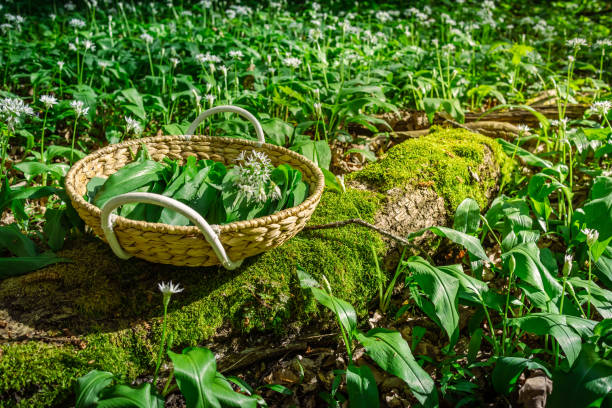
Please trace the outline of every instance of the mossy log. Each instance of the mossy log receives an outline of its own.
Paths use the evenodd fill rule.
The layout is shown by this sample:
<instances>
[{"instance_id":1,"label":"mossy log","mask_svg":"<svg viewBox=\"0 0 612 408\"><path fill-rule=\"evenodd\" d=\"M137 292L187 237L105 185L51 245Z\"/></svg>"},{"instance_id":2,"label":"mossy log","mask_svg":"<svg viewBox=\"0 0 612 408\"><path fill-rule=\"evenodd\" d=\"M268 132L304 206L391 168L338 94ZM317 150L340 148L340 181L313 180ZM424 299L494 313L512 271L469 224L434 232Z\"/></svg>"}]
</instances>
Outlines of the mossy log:
<instances>
[{"instance_id":1,"label":"mossy log","mask_svg":"<svg viewBox=\"0 0 612 408\"><path fill-rule=\"evenodd\" d=\"M181 284L186 290L174 296L170 306L168 323L174 349L201 344L222 329L244 332L275 331L279 333L297 332L322 311L299 287L295 271L298 265L317 277L326 276L337 295L353 304L361 316L366 315L368 302L375 294L379 283L372 253L383 255L389 248L376 232L359 226L349 226L336 229L304 231L280 247L247 260L239 270L228 271L219 267L201 268L175 267L132 259L125 261L116 258L105 244L94 237L84 236L67 244L61 255L71 259L73 263L57 264L24 276L6 279L0 283L0 407L66 406L73 402L71 386L77 378L92 369L107 370L128 381L152 371L161 332L161 297L155 288L158 282L172 280ZM495 141L463 130L441 130L421 138L409 140L391 149L383 159L349 176L351 187L343 194L326 191L310 222L312 226L356 217L377 224L402 235L415 229L447 222L448 216L465 197L473 197L483 208L495 190L500 177L508 167L508 161Z\"/></svg>"}]
</instances>

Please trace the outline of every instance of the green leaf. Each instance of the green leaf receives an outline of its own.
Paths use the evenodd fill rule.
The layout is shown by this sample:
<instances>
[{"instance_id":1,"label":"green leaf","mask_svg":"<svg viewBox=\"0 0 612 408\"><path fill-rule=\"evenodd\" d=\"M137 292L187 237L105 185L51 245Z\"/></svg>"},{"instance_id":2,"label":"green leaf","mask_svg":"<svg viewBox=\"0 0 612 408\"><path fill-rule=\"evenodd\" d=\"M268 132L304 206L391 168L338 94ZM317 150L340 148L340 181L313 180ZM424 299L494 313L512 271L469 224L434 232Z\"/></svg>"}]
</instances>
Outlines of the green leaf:
<instances>
[{"instance_id":1,"label":"green leaf","mask_svg":"<svg viewBox=\"0 0 612 408\"><path fill-rule=\"evenodd\" d=\"M548 303L552 302L561 295L562 288L559 283L542 262L540 258L540 250L535 243L531 243L521 244L502 254L502 258L507 261L510 257L514 258L515 269L514 273L521 279L538 290L546 297ZM545 305L537 305L542 309L546 309Z\"/></svg>"},{"instance_id":2,"label":"green leaf","mask_svg":"<svg viewBox=\"0 0 612 408\"><path fill-rule=\"evenodd\" d=\"M591 303L595 306L597 310L604 319L612 318L612 292L604 289L600 287L595 283L591 281L581 279L577 277L572 277L566 282L575 287L579 287L585 289L585 291L576 294L579 299L585 304L590 299Z\"/></svg>"},{"instance_id":3,"label":"green leaf","mask_svg":"<svg viewBox=\"0 0 612 408\"><path fill-rule=\"evenodd\" d=\"M144 106L143 99L137 89L133 88L129 88L121 91L122 96L130 103L122 105L129 110L135 115L142 120L146 120L146 112Z\"/></svg>"},{"instance_id":4,"label":"green leaf","mask_svg":"<svg viewBox=\"0 0 612 408\"><path fill-rule=\"evenodd\" d=\"M344 192L343 187L338 180L336 176L330 171L326 169L321 169L324 175L326 188L331 189L329 190L336 191L342 193Z\"/></svg>"},{"instance_id":5,"label":"green leaf","mask_svg":"<svg viewBox=\"0 0 612 408\"><path fill-rule=\"evenodd\" d=\"M482 260L489 263L490 261L480 242L476 237L466 234L466 233L449 228L440 226L435 226L428 229L439 236L448 238L455 243L464 246L468 251L470 253Z\"/></svg>"},{"instance_id":6,"label":"green leaf","mask_svg":"<svg viewBox=\"0 0 612 408\"><path fill-rule=\"evenodd\" d=\"M420 403L427 407L432 407L437 406L438 402L437 392L434 385L434 382L427 372L420 367L414 358L408 345L399 332L378 328L371 330L365 334L357 331L357 339L364 346L369 357L377 363L385 371L402 379L406 383Z\"/></svg>"},{"instance_id":7,"label":"green leaf","mask_svg":"<svg viewBox=\"0 0 612 408\"><path fill-rule=\"evenodd\" d=\"M454 119L462 123L464 122L465 116L463 109L462 109L460 101L456 99L428 98L423 98L423 102L427 117L430 123L432 123L436 112L443 110L447 113Z\"/></svg>"},{"instance_id":8,"label":"green leaf","mask_svg":"<svg viewBox=\"0 0 612 408\"><path fill-rule=\"evenodd\" d=\"M547 160L542 159L530 152L516 145L506 141L503 139L499 138L495 140L501 145L501 146L506 154L510 156L517 156L521 158L527 164L535 167L548 168L553 167L553 163Z\"/></svg>"},{"instance_id":9,"label":"green leaf","mask_svg":"<svg viewBox=\"0 0 612 408\"><path fill-rule=\"evenodd\" d=\"M99 400L99 393L110 384L114 377L112 373L104 371L92 370L87 374L77 379L75 386L76 400L76 408L95 408Z\"/></svg>"},{"instance_id":10,"label":"green leaf","mask_svg":"<svg viewBox=\"0 0 612 408\"><path fill-rule=\"evenodd\" d=\"M582 349L575 363L567 374L560 372L554 378L554 384L553 391L546 406L552 408L571 407L580 408L606 406L612 406L612 361L600 357L592 345L587 343L583 345Z\"/></svg>"},{"instance_id":11,"label":"green leaf","mask_svg":"<svg viewBox=\"0 0 612 408\"><path fill-rule=\"evenodd\" d=\"M492 373L492 381L495 391L501 394L509 394L513 389L521 373L526 369L532 370L541 369L550 378L552 378L550 371L544 366L538 362L526 358L518 357L501 357L496 360L495 367Z\"/></svg>"},{"instance_id":12,"label":"green leaf","mask_svg":"<svg viewBox=\"0 0 612 408\"><path fill-rule=\"evenodd\" d=\"M539 335L552 335L557 341L566 355L570 366L574 363L580 352L582 343L582 336L589 337L593 335L592 331L595 326L595 322L577 317L573 316L548 313L534 313L518 318L510 319L510 324L518 327L525 331Z\"/></svg>"},{"instance_id":13,"label":"green leaf","mask_svg":"<svg viewBox=\"0 0 612 408\"><path fill-rule=\"evenodd\" d=\"M599 237L598 241L605 241L612 236L612 190L605 195L601 184L603 184L603 180L598 182L598 186L591 189L596 191L594 195L591 191L591 197L597 197L590 200L583 206L584 218L587 228L594 229L599 232Z\"/></svg>"},{"instance_id":14,"label":"green leaf","mask_svg":"<svg viewBox=\"0 0 612 408\"><path fill-rule=\"evenodd\" d=\"M476 358L481 346L483 334L483 330L481 328L477 328L471 335L468 347L467 359L468 365L475 361Z\"/></svg>"},{"instance_id":15,"label":"green leaf","mask_svg":"<svg viewBox=\"0 0 612 408\"><path fill-rule=\"evenodd\" d=\"M65 238L68 232L68 229L63 221L65 212L65 209L56 209L48 208L45 212L45 223L43 227L43 231L47 239L48 246L54 251L57 251L61 249L64 243Z\"/></svg>"},{"instance_id":16,"label":"green leaf","mask_svg":"<svg viewBox=\"0 0 612 408\"><path fill-rule=\"evenodd\" d=\"M346 385L349 396L349 403L351 408L372 408L379 407L379 397L376 382L372 373L368 366L365 365L360 367L350 364L347 369L346 376Z\"/></svg>"},{"instance_id":17,"label":"green leaf","mask_svg":"<svg viewBox=\"0 0 612 408\"><path fill-rule=\"evenodd\" d=\"M441 326L447 333L452 345L457 340L458 336L459 315L458 314L458 299L457 295L459 286L459 281L455 278L441 271L422 258L418 257L412 257L403 263L412 271L412 276L423 291L432 303Z\"/></svg>"},{"instance_id":18,"label":"green leaf","mask_svg":"<svg viewBox=\"0 0 612 408\"><path fill-rule=\"evenodd\" d=\"M144 383L135 388L124 384L117 385L106 390L102 393L102 397L96 406L98 408L164 408L164 400L157 392L155 388L149 383Z\"/></svg>"},{"instance_id":19,"label":"green leaf","mask_svg":"<svg viewBox=\"0 0 612 408\"><path fill-rule=\"evenodd\" d=\"M32 257L37 255L36 246L32 240L22 233L16 224L12 224L4 226L0 226L0 249L6 249L14 255L24 257Z\"/></svg>"},{"instance_id":20,"label":"green leaf","mask_svg":"<svg viewBox=\"0 0 612 408\"><path fill-rule=\"evenodd\" d=\"M486 283L466 274L459 265L446 266L438 267L439 270L450 275L458 280L459 284L459 289L458 294L460 298L478 305L484 305L501 313L505 305L506 297L492 290ZM518 306L519 302L512 296L510 299L512 306Z\"/></svg>"},{"instance_id":21,"label":"green leaf","mask_svg":"<svg viewBox=\"0 0 612 408\"><path fill-rule=\"evenodd\" d=\"M340 321L347 332L352 334L356 331L357 323L357 317L354 308L348 303L329 294L323 290L318 288L319 284L313 277L304 271L298 268L297 272L300 285L303 289L309 289L317 301L337 315Z\"/></svg>"},{"instance_id":22,"label":"green leaf","mask_svg":"<svg viewBox=\"0 0 612 408\"><path fill-rule=\"evenodd\" d=\"M267 140L274 144L278 146L285 146L292 139L294 131L294 127L288 123L278 118L269 118L261 121L261 125Z\"/></svg>"},{"instance_id":23,"label":"green leaf","mask_svg":"<svg viewBox=\"0 0 612 408\"><path fill-rule=\"evenodd\" d=\"M95 204L100 208L111 198L125 193L132 192L142 187L150 184L161 179L164 166L160 163L150 160L131 163L122 168L115 173L109 176L107 180L99 190L95 198Z\"/></svg>"},{"instance_id":24,"label":"green leaf","mask_svg":"<svg viewBox=\"0 0 612 408\"><path fill-rule=\"evenodd\" d=\"M187 408L230 407L242 406L256 408L258 399L235 392L225 378L216 372L216 363L214 354L208 349L200 347L188 347L179 354L168 350L168 354L174 365L174 371L177 383L186 401Z\"/></svg>"},{"instance_id":25,"label":"green leaf","mask_svg":"<svg viewBox=\"0 0 612 408\"><path fill-rule=\"evenodd\" d=\"M455 230L467 234L474 234L478 229L480 225L480 209L477 202L471 198L467 198L460 203L455 212L453 228Z\"/></svg>"},{"instance_id":26,"label":"green leaf","mask_svg":"<svg viewBox=\"0 0 612 408\"><path fill-rule=\"evenodd\" d=\"M57 257L51 253L46 253L37 256L25 257L16 257L0 258L0 279L4 279L13 276L18 276L44 267L55 263L64 262L71 262L71 259Z\"/></svg>"},{"instance_id":27,"label":"green leaf","mask_svg":"<svg viewBox=\"0 0 612 408\"><path fill-rule=\"evenodd\" d=\"M345 152L346 154L355 153L361 154L364 158L370 162L375 162L377 159L376 155L370 150L366 149L363 149L354 148L350 149Z\"/></svg>"}]
</instances>

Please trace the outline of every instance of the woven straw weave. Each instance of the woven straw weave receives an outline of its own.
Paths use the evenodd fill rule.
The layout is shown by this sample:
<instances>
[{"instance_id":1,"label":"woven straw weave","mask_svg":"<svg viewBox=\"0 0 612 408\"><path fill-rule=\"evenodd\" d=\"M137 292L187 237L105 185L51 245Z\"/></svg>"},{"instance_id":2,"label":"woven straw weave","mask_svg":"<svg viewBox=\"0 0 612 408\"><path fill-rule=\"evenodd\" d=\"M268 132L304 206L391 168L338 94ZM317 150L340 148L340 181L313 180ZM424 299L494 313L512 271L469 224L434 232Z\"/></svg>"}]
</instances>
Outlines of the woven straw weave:
<instances>
[{"instance_id":1,"label":"woven straw weave","mask_svg":"<svg viewBox=\"0 0 612 408\"><path fill-rule=\"evenodd\" d=\"M320 169L311 161L293 151L266 143L259 147L257 142L233 138L200 136L161 136L129 141L109 146L91 154L76 163L67 174L65 183L66 189L74 207L85 222L104 240L100 222L101 210L84 199L87 183L95 176L109 176L130 162L143 143L154 160L161 161L164 157L183 160L190 156L195 156L199 159L210 159L229 164L244 150L255 150L265 152L275 166L285 163L301 171L303 179L309 186L309 197L299 205L267 216L245 221L235 222L220 226L220 240L231 260L239 260L275 248L294 236L304 227L318 204L324 187L324 177ZM174 226L165 224L131 220L123 217L117 217L114 230L123 249L133 256L153 262L183 266L212 266L220 263L214 252L198 228L194 226Z\"/></svg>"}]
</instances>

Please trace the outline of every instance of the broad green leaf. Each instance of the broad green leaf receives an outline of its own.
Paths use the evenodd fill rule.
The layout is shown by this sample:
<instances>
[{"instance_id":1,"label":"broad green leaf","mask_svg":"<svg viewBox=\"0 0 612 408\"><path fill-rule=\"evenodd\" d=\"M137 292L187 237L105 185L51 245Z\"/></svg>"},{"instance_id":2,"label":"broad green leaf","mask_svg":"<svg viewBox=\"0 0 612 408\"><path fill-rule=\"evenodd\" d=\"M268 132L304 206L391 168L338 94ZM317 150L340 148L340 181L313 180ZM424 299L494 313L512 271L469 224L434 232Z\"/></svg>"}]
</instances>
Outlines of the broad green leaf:
<instances>
[{"instance_id":1,"label":"broad green leaf","mask_svg":"<svg viewBox=\"0 0 612 408\"><path fill-rule=\"evenodd\" d=\"M477 202L471 198L467 198L460 203L455 212L453 228L455 230L467 234L474 234L478 229L480 225L480 209Z\"/></svg>"},{"instance_id":2,"label":"broad green leaf","mask_svg":"<svg viewBox=\"0 0 612 408\"><path fill-rule=\"evenodd\" d=\"M580 408L605 406L607 407L612 406L612 361L600 357L592 345L587 343L583 345L580 354L568 373L559 372L554 378L554 385L553 390L546 407L554 408L571 407Z\"/></svg>"},{"instance_id":3,"label":"broad green leaf","mask_svg":"<svg viewBox=\"0 0 612 408\"><path fill-rule=\"evenodd\" d=\"M612 236L612 190L605 194L607 189L602 186L608 183L607 179L598 178L597 183L597 187L592 187L591 197L597 197L590 200L582 207L587 228L594 229L599 232L599 237L598 241L605 241Z\"/></svg>"},{"instance_id":4,"label":"broad green leaf","mask_svg":"<svg viewBox=\"0 0 612 408\"><path fill-rule=\"evenodd\" d=\"M578 287L586 290L576 293L581 302L585 303L590 299L591 302L604 319L612 318L612 292L598 286L596 283L576 277L572 277L566 282L574 287ZM588 296L590 291L590 297Z\"/></svg>"},{"instance_id":5,"label":"broad green leaf","mask_svg":"<svg viewBox=\"0 0 612 408\"><path fill-rule=\"evenodd\" d=\"M55 263L64 262L71 262L71 259L56 257L51 253L47 254L45 253L37 256L23 257L16 257L0 258L0 279L4 279L13 276L18 276L44 267Z\"/></svg>"},{"instance_id":6,"label":"broad green leaf","mask_svg":"<svg viewBox=\"0 0 612 408\"><path fill-rule=\"evenodd\" d=\"M452 345L456 341L458 334L459 317L458 312L458 296L459 280L441 271L422 258L418 257L412 257L403 264L411 270L414 279L432 303L438 318L442 327L447 333Z\"/></svg>"},{"instance_id":7,"label":"broad green leaf","mask_svg":"<svg viewBox=\"0 0 612 408\"><path fill-rule=\"evenodd\" d=\"M582 342L582 336L587 337L593 334L592 330L595 326L595 322L588 320L572 316L549 313L533 313L523 317L510 319L510 324L518 327L525 331L539 335L552 335L558 342L565 354L570 365L572 365L580 353Z\"/></svg>"},{"instance_id":8,"label":"broad green leaf","mask_svg":"<svg viewBox=\"0 0 612 408\"><path fill-rule=\"evenodd\" d=\"M186 401L187 408L194 408L249 407L256 408L258 399L235 392L225 378L216 372L216 363L214 354L209 349L198 347L188 347L179 354L168 350L168 354L174 365L174 371L177 383Z\"/></svg>"},{"instance_id":9,"label":"broad green leaf","mask_svg":"<svg viewBox=\"0 0 612 408\"><path fill-rule=\"evenodd\" d=\"M539 362L525 358L519 357L501 357L496 360L494 369L492 373L492 381L495 391L501 394L509 394L512 390L522 372L526 369L532 370L541 369L549 378L553 378L549 370Z\"/></svg>"},{"instance_id":10,"label":"broad green leaf","mask_svg":"<svg viewBox=\"0 0 612 408\"><path fill-rule=\"evenodd\" d=\"M449 228L440 226L435 226L428 229L439 236L445 237L457 244L464 246L468 251L470 253L482 260L486 262L490 261L477 237L466 234L466 233Z\"/></svg>"},{"instance_id":11,"label":"broad green leaf","mask_svg":"<svg viewBox=\"0 0 612 408\"><path fill-rule=\"evenodd\" d=\"M321 169L324 175L325 179L325 185L328 189L342 193L343 192L343 187L340 183L336 176L330 171L326 169Z\"/></svg>"},{"instance_id":12,"label":"broad green leaf","mask_svg":"<svg viewBox=\"0 0 612 408\"><path fill-rule=\"evenodd\" d=\"M536 167L547 168L553 167L553 163L547 160L542 159L530 152L516 145L506 141L503 139L499 138L495 140L501 145L501 146L506 154L510 156L517 156L523 159L526 164Z\"/></svg>"},{"instance_id":13,"label":"broad green leaf","mask_svg":"<svg viewBox=\"0 0 612 408\"><path fill-rule=\"evenodd\" d=\"M68 232L68 228L63 221L65 210L63 209L58 209L48 208L45 212L45 223L43 227L43 231L47 239L48 246L54 251L57 251L61 249L64 243L65 238Z\"/></svg>"},{"instance_id":14,"label":"broad green leaf","mask_svg":"<svg viewBox=\"0 0 612 408\"><path fill-rule=\"evenodd\" d=\"M468 346L467 360L468 364L470 364L475 361L476 358L481 346L483 334L483 329L479 328L472 333Z\"/></svg>"},{"instance_id":15,"label":"broad green leaf","mask_svg":"<svg viewBox=\"0 0 612 408\"><path fill-rule=\"evenodd\" d=\"M261 121L261 125L267 140L274 144L278 146L286 146L292 138L294 131L294 127L288 123L278 118L269 118Z\"/></svg>"},{"instance_id":16,"label":"broad green leaf","mask_svg":"<svg viewBox=\"0 0 612 408\"><path fill-rule=\"evenodd\" d=\"M47 186L40 186L36 187L30 187L10 188L6 193L3 189L3 195L0 199L0 211L11 205L15 201L27 199L36 199L49 196L64 191L63 189Z\"/></svg>"},{"instance_id":17,"label":"broad green leaf","mask_svg":"<svg viewBox=\"0 0 612 408\"><path fill-rule=\"evenodd\" d=\"M420 403L427 407L435 407L438 403L438 397L434 382L427 372L422 369L415 360L407 343L399 332L378 328L371 330L365 334L357 331L357 339L364 346L369 357L377 363L385 371L402 379L406 383Z\"/></svg>"},{"instance_id":18,"label":"broad green leaf","mask_svg":"<svg viewBox=\"0 0 612 408\"><path fill-rule=\"evenodd\" d=\"M110 384L114 377L112 373L104 371L92 370L87 374L77 379L75 386L76 400L76 408L95 408L99 400L99 393Z\"/></svg>"},{"instance_id":19,"label":"broad green leaf","mask_svg":"<svg viewBox=\"0 0 612 408\"><path fill-rule=\"evenodd\" d=\"M349 403L351 408L372 408L379 407L379 398L378 391L375 379L371 371L368 366L364 365L360 367L350 364L347 369L346 376L346 385L349 396Z\"/></svg>"},{"instance_id":20,"label":"broad green leaf","mask_svg":"<svg viewBox=\"0 0 612 408\"><path fill-rule=\"evenodd\" d=\"M505 304L506 297L492 290L486 283L467 274L463 271L460 265L445 266L438 267L438 269L450 275L458 280L459 284L459 289L458 294L460 298L467 300L477 305L484 305L501 313ZM517 306L520 304L517 299L511 296L510 301L513 306Z\"/></svg>"},{"instance_id":21,"label":"broad green leaf","mask_svg":"<svg viewBox=\"0 0 612 408\"><path fill-rule=\"evenodd\" d=\"M11 224L4 226L0 226L0 249L6 249L14 255L24 257L29 257L36 256L37 253L35 244L32 240L22 233L16 224Z\"/></svg>"},{"instance_id":22,"label":"broad green leaf","mask_svg":"<svg viewBox=\"0 0 612 408\"><path fill-rule=\"evenodd\" d=\"M303 289L310 289L313 295L317 301L337 315L345 330L352 335L355 331L357 326L357 317L354 308L348 303L329 294L323 290L318 288L319 284L313 277L304 271L298 268L297 272L300 285Z\"/></svg>"},{"instance_id":23,"label":"broad green leaf","mask_svg":"<svg viewBox=\"0 0 612 408\"><path fill-rule=\"evenodd\" d=\"M429 122L432 123L436 112L442 110L449 114L452 118L462 123L464 123L465 115L460 102L456 99L452 99L432 98L426 97L428 98L423 98L423 102L424 106Z\"/></svg>"},{"instance_id":24,"label":"broad green leaf","mask_svg":"<svg viewBox=\"0 0 612 408\"><path fill-rule=\"evenodd\" d=\"M139 162L134 162L127 165L108 177L107 181L104 184L99 190L95 198L95 204L100 208L111 198L125 193L132 192L144 186L152 183L161 179L161 174L164 168L161 163L150 160Z\"/></svg>"},{"instance_id":25,"label":"broad green leaf","mask_svg":"<svg viewBox=\"0 0 612 408\"><path fill-rule=\"evenodd\" d=\"M559 283L542 262L540 259L540 251L535 243L519 244L509 251L502 254L502 258L508 262L510 257L514 258L515 269L514 273L518 277L541 292L546 295L548 301L551 302L561 295L562 288Z\"/></svg>"},{"instance_id":26,"label":"broad green leaf","mask_svg":"<svg viewBox=\"0 0 612 408\"><path fill-rule=\"evenodd\" d=\"M98 402L96 408L164 408L164 400L150 383L144 383L135 388L124 384L117 385L106 390L102 393L102 397Z\"/></svg>"}]
</instances>

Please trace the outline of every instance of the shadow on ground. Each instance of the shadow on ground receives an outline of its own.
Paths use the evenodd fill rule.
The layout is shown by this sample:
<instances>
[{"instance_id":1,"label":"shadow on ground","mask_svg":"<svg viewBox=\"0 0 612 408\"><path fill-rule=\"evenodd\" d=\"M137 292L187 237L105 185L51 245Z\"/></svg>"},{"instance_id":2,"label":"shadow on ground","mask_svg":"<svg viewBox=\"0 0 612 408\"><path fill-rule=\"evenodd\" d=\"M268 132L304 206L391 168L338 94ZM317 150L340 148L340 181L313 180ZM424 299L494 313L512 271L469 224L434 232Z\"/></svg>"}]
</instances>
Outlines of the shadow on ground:
<instances>
[{"instance_id":1,"label":"shadow on ground","mask_svg":"<svg viewBox=\"0 0 612 408\"><path fill-rule=\"evenodd\" d=\"M110 332L130 327L134 324L162 314L160 294L156 286L159 282L172 280L180 283L185 289L181 296L176 296L171 304L170 309L178 309L211 292L241 273L242 268L236 271L228 271L220 267L195 268L156 264L133 258L127 261L117 258L105 243L91 236L84 236L81 240L70 242L60 255L70 259L71 263L57 264L26 275L0 281L0 341L21 340L43 338L63 333L67 335L83 335L93 332Z\"/></svg>"}]
</instances>

